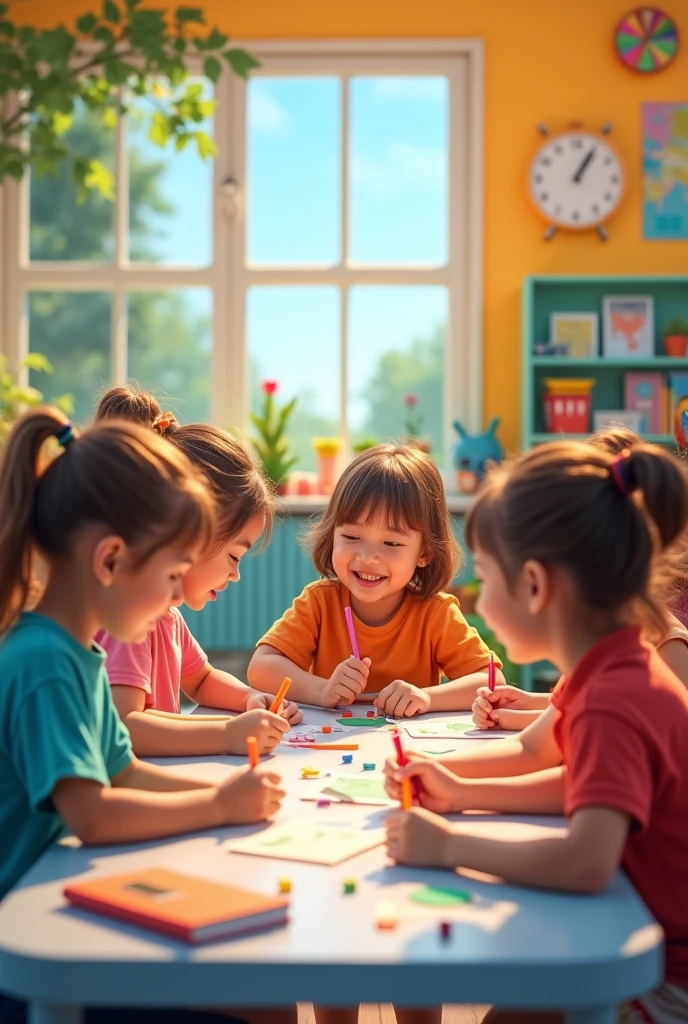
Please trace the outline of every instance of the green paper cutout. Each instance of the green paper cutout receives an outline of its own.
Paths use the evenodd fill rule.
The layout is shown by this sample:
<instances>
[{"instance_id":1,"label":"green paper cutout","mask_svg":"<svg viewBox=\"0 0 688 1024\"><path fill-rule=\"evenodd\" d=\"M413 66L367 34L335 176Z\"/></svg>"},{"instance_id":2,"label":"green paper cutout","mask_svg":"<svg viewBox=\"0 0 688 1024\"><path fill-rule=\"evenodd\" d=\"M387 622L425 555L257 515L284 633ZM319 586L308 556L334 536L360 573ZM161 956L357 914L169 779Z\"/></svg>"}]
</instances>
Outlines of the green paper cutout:
<instances>
[{"instance_id":1,"label":"green paper cutout","mask_svg":"<svg viewBox=\"0 0 688 1024\"><path fill-rule=\"evenodd\" d=\"M428 906L449 906L468 903L472 901L472 897L470 893L464 890L438 887L425 886L416 890L411 894L410 899L415 902Z\"/></svg>"},{"instance_id":2,"label":"green paper cutout","mask_svg":"<svg viewBox=\"0 0 688 1024\"><path fill-rule=\"evenodd\" d=\"M385 717L367 718L353 718L343 718L337 719L338 724L351 727L367 727L378 728L387 724Z\"/></svg>"},{"instance_id":3,"label":"green paper cutout","mask_svg":"<svg viewBox=\"0 0 688 1024\"><path fill-rule=\"evenodd\" d=\"M386 801L389 799L386 793L383 779L360 776L340 776L331 784L323 788L323 794L329 794L340 798L347 802L355 802L362 799L374 799Z\"/></svg>"}]
</instances>

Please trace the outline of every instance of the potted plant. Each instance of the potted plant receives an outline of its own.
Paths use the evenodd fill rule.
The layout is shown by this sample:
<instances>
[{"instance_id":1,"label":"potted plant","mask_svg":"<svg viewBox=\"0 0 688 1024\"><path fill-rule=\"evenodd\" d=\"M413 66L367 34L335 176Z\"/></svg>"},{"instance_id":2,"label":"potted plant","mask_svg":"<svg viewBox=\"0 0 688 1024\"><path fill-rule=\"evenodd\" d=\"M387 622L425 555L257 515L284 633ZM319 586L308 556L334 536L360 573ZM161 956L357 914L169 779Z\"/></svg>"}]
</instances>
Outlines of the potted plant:
<instances>
[{"instance_id":1,"label":"potted plant","mask_svg":"<svg viewBox=\"0 0 688 1024\"><path fill-rule=\"evenodd\" d=\"M0 353L0 448L17 419L30 408L42 404L44 400L42 392L33 387L22 387L8 370L6 357ZM53 372L53 368L47 358L37 353L31 353L20 363L20 368L49 374ZM55 399L52 403L70 416L73 410L72 396L64 395Z\"/></svg>"},{"instance_id":2,"label":"potted plant","mask_svg":"<svg viewBox=\"0 0 688 1024\"><path fill-rule=\"evenodd\" d=\"M684 318L680 316L676 316L669 321L665 327L664 340L665 349L667 356L674 357L685 357L688 347L688 321Z\"/></svg>"},{"instance_id":3,"label":"potted plant","mask_svg":"<svg viewBox=\"0 0 688 1024\"><path fill-rule=\"evenodd\" d=\"M337 437L326 437L322 438L314 438L312 443L317 456L318 466L318 489L320 494L330 495L334 489L337 476L337 459L342 447L342 440Z\"/></svg>"},{"instance_id":4,"label":"potted plant","mask_svg":"<svg viewBox=\"0 0 688 1024\"><path fill-rule=\"evenodd\" d=\"M419 400L417 395L413 393L409 393L404 396L404 403L407 409L406 418L404 422L404 427L406 434L406 443L414 446L428 454L431 449L431 443L428 438L420 438L420 433L422 426L423 418L417 410Z\"/></svg>"},{"instance_id":5,"label":"potted plant","mask_svg":"<svg viewBox=\"0 0 688 1024\"><path fill-rule=\"evenodd\" d=\"M261 414L251 413L251 420L258 436L251 441L260 459L267 477L274 485L278 493L284 493L289 471L299 460L291 454L290 445L285 435L288 422L295 408L297 399L293 399L280 408L276 405L274 396L278 389L278 382L266 379L260 386L264 396Z\"/></svg>"},{"instance_id":6,"label":"potted plant","mask_svg":"<svg viewBox=\"0 0 688 1024\"><path fill-rule=\"evenodd\" d=\"M358 455L365 451L377 446L378 442L375 438L364 438L351 443L351 447L353 452Z\"/></svg>"}]
</instances>

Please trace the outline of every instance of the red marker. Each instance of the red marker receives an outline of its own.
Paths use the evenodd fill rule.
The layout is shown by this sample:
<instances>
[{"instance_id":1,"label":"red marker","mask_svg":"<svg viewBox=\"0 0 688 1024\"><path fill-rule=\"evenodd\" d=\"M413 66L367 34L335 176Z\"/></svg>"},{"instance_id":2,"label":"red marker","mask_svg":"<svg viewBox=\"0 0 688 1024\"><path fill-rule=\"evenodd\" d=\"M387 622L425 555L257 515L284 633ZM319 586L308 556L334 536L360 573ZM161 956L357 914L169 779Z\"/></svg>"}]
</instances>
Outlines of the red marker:
<instances>
[{"instance_id":1,"label":"red marker","mask_svg":"<svg viewBox=\"0 0 688 1024\"><path fill-rule=\"evenodd\" d=\"M490 692L494 692L495 688L496 674L494 653L490 651L489 656L488 685Z\"/></svg>"},{"instance_id":2,"label":"red marker","mask_svg":"<svg viewBox=\"0 0 688 1024\"><path fill-rule=\"evenodd\" d=\"M408 764L408 759L403 749L400 733L397 729L392 735L392 741L395 747L397 755L397 762L400 768ZM420 787L418 777L413 777L410 781L414 800L420 805Z\"/></svg>"}]
</instances>

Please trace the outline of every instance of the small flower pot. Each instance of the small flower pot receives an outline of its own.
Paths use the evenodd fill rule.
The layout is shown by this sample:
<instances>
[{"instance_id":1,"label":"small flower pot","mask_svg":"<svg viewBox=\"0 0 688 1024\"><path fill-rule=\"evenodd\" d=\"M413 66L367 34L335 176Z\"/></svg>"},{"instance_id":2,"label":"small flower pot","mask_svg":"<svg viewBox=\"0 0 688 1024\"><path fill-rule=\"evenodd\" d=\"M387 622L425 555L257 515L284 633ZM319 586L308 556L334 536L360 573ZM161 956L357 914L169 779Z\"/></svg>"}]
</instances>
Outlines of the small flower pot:
<instances>
[{"instance_id":1,"label":"small flower pot","mask_svg":"<svg viewBox=\"0 0 688 1024\"><path fill-rule=\"evenodd\" d=\"M685 357L688 349L688 336L679 334L666 335L664 339L664 344L666 355L670 357L679 358Z\"/></svg>"}]
</instances>

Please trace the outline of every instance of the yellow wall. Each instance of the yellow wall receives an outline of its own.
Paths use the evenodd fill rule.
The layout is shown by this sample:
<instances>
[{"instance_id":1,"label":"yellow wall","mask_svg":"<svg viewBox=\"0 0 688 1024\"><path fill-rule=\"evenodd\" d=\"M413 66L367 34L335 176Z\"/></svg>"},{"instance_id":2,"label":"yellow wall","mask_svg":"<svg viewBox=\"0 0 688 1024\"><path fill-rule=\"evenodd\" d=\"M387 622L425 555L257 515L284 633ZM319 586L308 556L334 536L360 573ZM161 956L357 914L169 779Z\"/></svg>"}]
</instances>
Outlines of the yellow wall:
<instances>
[{"instance_id":1,"label":"yellow wall","mask_svg":"<svg viewBox=\"0 0 688 1024\"><path fill-rule=\"evenodd\" d=\"M486 44L485 256L484 317L485 357L485 416L502 415L502 438L507 446L516 446L519 434L519 300L522 278L533 273L688 272L688 242L645 242L641 240L640 106L643 101L688 101L688 0L656 0L677 20L684 45L669 70L649 77L628 72L613 53L612 34L617 20L636 4L628 0L331 0L206 0L207 20L238 38L347 38L480 37ZM534 126L539 120L560 128L574 118L596 127L610 119L614 124L612 139L625 157L629 181L627 197L610 226L610 241L603 245L594 234L559 236L551 243L542 242L542 227L526 201L524 187L525 167L538 138ZM20 0L21 17L34 23L55 20L55 0ZM61 0L59 18L69 21L78 12L96 6L97 1Z\"/></svg>"}]
</instances>

